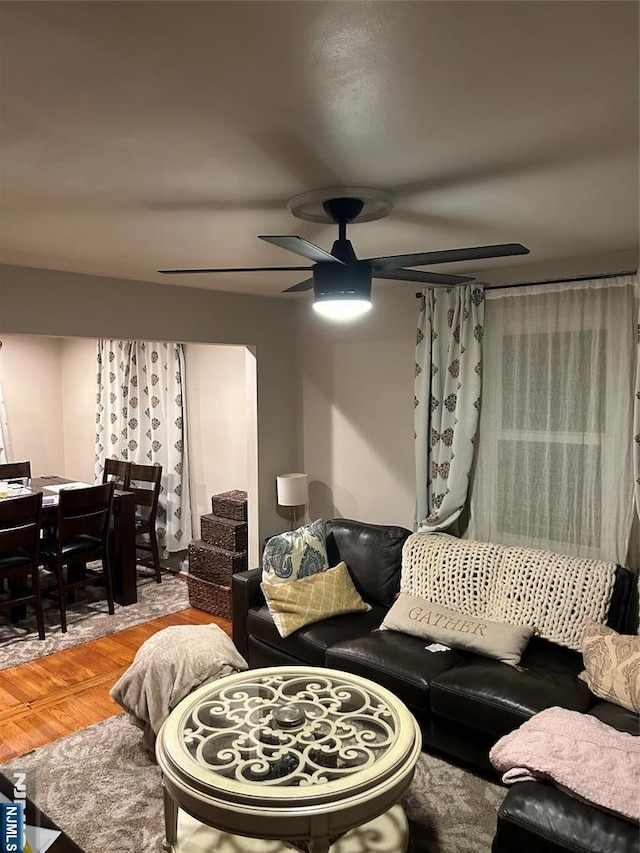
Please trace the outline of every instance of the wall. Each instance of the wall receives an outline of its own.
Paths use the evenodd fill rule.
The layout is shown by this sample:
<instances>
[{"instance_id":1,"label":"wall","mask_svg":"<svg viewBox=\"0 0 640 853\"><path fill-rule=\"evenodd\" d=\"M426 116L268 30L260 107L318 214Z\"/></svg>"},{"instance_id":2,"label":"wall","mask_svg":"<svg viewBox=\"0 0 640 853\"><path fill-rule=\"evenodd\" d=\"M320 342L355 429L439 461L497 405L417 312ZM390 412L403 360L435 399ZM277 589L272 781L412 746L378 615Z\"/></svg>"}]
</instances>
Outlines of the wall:
<instances>
[{"instance_id":1,"label":"wall","mask_svg":"<svg viewBox=\"0 0 640 853\"><path fill-rule=\"evenodd\" d=\"M247 393L247 367L246 348L235 346L219 346L187 344L185 350L189 455L192 511L195 538L200 536L199 516L211 512L211 495L234 489L249 490L249 464L247 435L251 429L250 424L255 415L255 396L250 400Z\"/></svg>"},{"instance_id":2,"label":"wall","mask_svg":"<svg viewBox=\"0 0 640 853\"><path fill-rule=\"evenodd\" d=\"M302 418L304 423L303 444L304 469L310 476L310 497L308 516L315 517L341 516L379 524L398 524L411 528L413 523L415 488L413 438L414 354L418 311L415 285L374 286L373 307L367 315L349 324L330 323L314 314L308 302L299 303L297 321L300 338Z\"/></svg>"},{"instance_id":3,"label":"wall","mask_svg":"<svg viewBox=\"0 0 640 853\"><path fill-rule=\"evenodd\" d=\"M64 477L88 483L94 483L95 457L97 372L96 365L96 339L60 339L63 401Z\"/></svg>"},{"instance_id":4,"label":"wall","mask_svg":"<svg viewBox=\"0 0 640 853\"><path fill-rule=\"evenodd\" d=\"M47 337L35 338L9 335L0 337L4 343L0 352L0 375L7 414L13 461L31 460L32 475L54 474L64 470L64 442L62 421L61 346L58 339Z\"/></svg>"},{"instance_id":5,"label":"wall","mask_svg":"<svg viewBox=\"0 0 640 853\"><path fill-rule=\"evenodd\" d=\"M261 538L285 527L277 511L274 486L277 473L300 468L297 414L299 410L295 337L291 332L295 308L294 301L231 294L22 267L4 266L0 268L0 333L32 334L49 336L162 340L177 340L187 343L215 343L250 345L255 356L257 405L257 482L249 484L250 533L254 556Z\"/></svg>"}]
</instances>

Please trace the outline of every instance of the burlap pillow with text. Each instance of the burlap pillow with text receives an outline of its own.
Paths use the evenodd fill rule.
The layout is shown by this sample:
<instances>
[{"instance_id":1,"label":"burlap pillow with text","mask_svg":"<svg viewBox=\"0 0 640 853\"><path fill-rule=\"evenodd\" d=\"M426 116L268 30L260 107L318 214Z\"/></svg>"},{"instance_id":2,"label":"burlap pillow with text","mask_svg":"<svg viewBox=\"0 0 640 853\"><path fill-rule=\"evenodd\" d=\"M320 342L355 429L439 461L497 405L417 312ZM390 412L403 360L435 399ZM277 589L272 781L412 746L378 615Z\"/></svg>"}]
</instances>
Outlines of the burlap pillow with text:
<instances>
[{"instance_id":1,"label":"burlap pillow with text","mask_svg":"<svg viewBox=\"0 0 640 853\"><path fill-rule=\"evenodd\" d=\"M475 652L483 656L496 659L511 665L517 665L533 633L531 627L511 625L463 614L421 598L401 592L382 623L381 628L393 630L445 644L454 648Z\"/></svg>"}]
</instances>

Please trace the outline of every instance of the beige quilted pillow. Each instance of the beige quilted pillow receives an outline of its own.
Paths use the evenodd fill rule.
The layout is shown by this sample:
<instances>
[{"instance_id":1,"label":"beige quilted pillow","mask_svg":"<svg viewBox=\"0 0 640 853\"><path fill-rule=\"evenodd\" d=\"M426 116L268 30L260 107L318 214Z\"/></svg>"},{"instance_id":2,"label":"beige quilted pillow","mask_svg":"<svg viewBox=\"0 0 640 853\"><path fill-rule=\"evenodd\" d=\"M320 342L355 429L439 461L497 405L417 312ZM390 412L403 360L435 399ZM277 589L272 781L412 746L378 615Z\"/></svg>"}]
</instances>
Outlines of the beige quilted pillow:
<instances>
[{"instance_id":1,"label":"beige quilted pillow","mask_svg":"<svg viewBox=\"0 0 640 853\"><path fill-rule=\"evenodd\" d=\"M591 621L586 626L583 641L582 653L585 669L578 677L586 682L593 695L640 714L640 636L632 635L623 635L604 625Z\"/></svg>"},{"instance_id":2,"label":"beige quilted pillow","mask_svg":"<svg viewBox=\"0 0 640 853\"><path fill-rule=\"evenodd\" d=\"M335 567L306 578L302 578L288 583L274 583L262 582L261 587L271 615L280 634L283 638L302 627L329 617L350 613L367 611L372 608L362 600L354 585L345 563L341 562Z\"/></svg>"}]
</instances>

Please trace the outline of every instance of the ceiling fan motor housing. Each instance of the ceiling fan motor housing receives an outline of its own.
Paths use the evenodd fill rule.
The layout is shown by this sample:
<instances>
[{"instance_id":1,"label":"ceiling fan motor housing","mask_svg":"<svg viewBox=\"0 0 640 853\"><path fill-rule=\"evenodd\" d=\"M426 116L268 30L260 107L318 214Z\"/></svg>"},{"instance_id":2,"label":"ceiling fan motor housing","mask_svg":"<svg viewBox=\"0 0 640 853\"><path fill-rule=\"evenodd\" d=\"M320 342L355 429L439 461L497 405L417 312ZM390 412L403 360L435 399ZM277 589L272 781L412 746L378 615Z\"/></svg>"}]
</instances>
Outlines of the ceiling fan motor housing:
<instances>
[{"instance_id":1,"label":"ceiling fan motor housing","mask_svg":"<svg viewBox=\"0 0 640 853\"><path fill-rule=\"evenodd\" d=\"M315 302L340 298L370 300L371 294L371 267L365 263L358 263L347 266L329 263L318 263L314 268L314 290Z\"/></svg>"}]
</instances>

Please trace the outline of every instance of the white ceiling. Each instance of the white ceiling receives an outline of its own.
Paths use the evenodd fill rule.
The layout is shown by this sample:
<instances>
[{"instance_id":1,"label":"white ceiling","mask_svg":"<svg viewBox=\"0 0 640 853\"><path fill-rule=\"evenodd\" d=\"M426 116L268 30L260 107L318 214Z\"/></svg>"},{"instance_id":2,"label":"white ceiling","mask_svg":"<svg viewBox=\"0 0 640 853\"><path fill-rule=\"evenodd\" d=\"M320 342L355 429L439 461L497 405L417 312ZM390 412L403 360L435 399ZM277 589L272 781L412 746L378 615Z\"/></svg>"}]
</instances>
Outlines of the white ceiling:
<instances>
[{"instance_id":1,"label":"white ceiling","mask_svg":"<svg viewBox=\"0 0 640 853\"><path fill-rule=\"evenodd\" d=\"M359 185L390 190L397 198L391 215L377 222L352 225L348 233L360 257L520 241L532 250L528 258L438 266L433 271L477 274L484 278L505 264L526 279L528 264L638 250L638 4L634 2L312 2L4 2L0 4L1 108L0 262L271 296L306 276L295 272L168 277L157 274L158 267L305 265L305 260L257 239L257 234L298 234L329 250L336 227L300 221L287 212L286 200L301 192L333 185Z\"/></svg>"}]
</instances>

